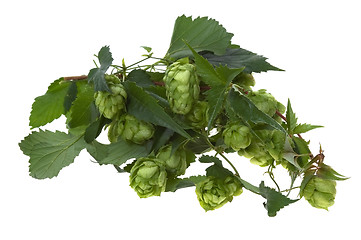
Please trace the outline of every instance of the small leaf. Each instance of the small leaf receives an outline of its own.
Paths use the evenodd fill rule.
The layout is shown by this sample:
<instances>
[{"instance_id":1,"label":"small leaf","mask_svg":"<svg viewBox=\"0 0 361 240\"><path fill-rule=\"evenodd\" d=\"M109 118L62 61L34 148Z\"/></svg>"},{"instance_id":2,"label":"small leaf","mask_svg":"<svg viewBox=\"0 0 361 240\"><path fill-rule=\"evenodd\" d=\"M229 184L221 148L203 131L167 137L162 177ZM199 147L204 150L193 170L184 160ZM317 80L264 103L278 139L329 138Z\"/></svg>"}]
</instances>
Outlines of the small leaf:
<instances>
[{"instance_id":1,"label":"small leaf","mask_svg":"<svg viewBox=\"0 0 361 240\"><path fill-rule=\"evenodd\" d=\"M264 205L268 212L268 216L272 217L276 216L277 212L282 208L286 206L299 200L300 199L292 200L283 195L279 192L275 191L275 190L265 186L263 180L259 186L260 193L267 201Z\"/></svg>"},{"instance_id":2,"label":"small leaf","mask_svg":"<svg viewBox=\"0 0 361 240\"><path fill-rule=\"evenodd\" d=\"M168 179L165 192L175 192L175 191L183 188L192 187L199 183L199 182L204 181L207 177L205 176L200 175L196 176L192 176L187 178L180 178Z\"/></svg>"},{"instance_id":3,"label":"small leaf","mask_svg":"<svg viewBox=\"0 0 361 240\"><path fill-rule=\"evenodd\" d=\"M283 153L283 159L287 160L290 163L294 166L299 170L300 170L301 172L302 168L296 160L297 159L296 157L300 154L297 154L294 150L291 145L292 139L288 136L286 136L285 141Z\"/></svg>"},{"instance_id":4,"label":"small leaf","mask_svg":"<svg viewBox=\"0 0 361 240\"><path fill-rule=\"evenodd\" d=\"M129 159L134 158L145 157L150 153L150 149L152 142L150 141L145 144L141 145L136 144L125 140L119 139L117 142L109 144L104 144L100 143L95 140L90 144L87 145L87 149L90 155L100 164L111 164L119 166L126 162Z\"/></svg>"},{"instance_id":5,"label":"small leaf","mask_svg":"<svg viewBox=\"0 0 361 240\"><path fill-rule=\"evenodd\" d=\"M323 163L322 163L318 166L319 168L317 172L317 175L322 178L326 179L335 180L346 180L350 178L348 177L346 177L340 174L333 169L329 166Z\"/></svg>"},{"instance_id":6,"label":"small leaf","mask_svg":"<svg viewBox=\"0 0 361 240\"><path fill-rule=\"evenodd\" d=\"M221 159L220 161L217 157L205 155L202 155L198 160L199 162L204 163L213 163L217 165L222 166L222 164Z\"/></svg>"},{"instance_id":7,"label":"small leaf","mask_svg":"<svg viewBox=\"0 0 361 240\"><path fill-rule=\"evenodd\" d=\"M70 82L63 82L63 77L51 83L47 91L44 95L37 97L32 105L32 109L29 120L29 125L33 128L43 126L49 123L58 118L65 113L64 100L68 93Z\"/></svg>"},{"instance_id":8,"label":"small leaf","mask_svg":"<svg viewBox=\"0 0 361 240\"><path fill-rule=\"evenodd\" d=\"M207 17L197 18L193 20L191 17L187 17L183 15L176 19L172 36L170 46L168 50L166 55L173 59L179 59L188 56L193 55L184 42L185 41L198 52L206 50L213 52L218 55L220 54L224 54L226 49L230 44L230 41L233 36L233 34L227 32L225 28L213 19L208 19Z\"/></svg>"},{"instance_id":9,"label":"small leaf","mask_svg":"<svg viewBox=\"0 0 361 240\"><path fill-rule=\"evenodd\" d=\"M302 156L297 156L296 160L298 164L301 168L305 167L307 163L310 158L311 154L311 152L306 141L298 137L294 136L293 135L292 140L295 146L295 150L297 154Z\"/></svg>"},{"instance_id":10,"label":"small leaf","mask_svg":"<svg viewBox=\"0 0 361 240\"><path fill-rule=\"evenodd\" d=\"M76 99L78 91L77 89L77 85L75 81L71 81L70 85L64 99L64 113L67 113L70 109L74 100Z\"/></svg>"},{"instance_id":11,"label":"small leaf","mask_svg":"<svg viewBox=\"0 0 361 240\"><path fill-rule=\"evenodd\" d=\"M245 68L244 72L248 73L257 72L255 73L265 72L270 70L279 71L283 71L283 70L273 66L267 62L267 58L256 54L244 49L240 48L237 45L237 48L227 48L226 53L222 55L217 55L210 52L205 52L201 55L208 60L212 65L217 66L222 65L226 65L230 68Z\"/></svg>"},{"instance_id":12,"label":"small leaf","mask_svg":"<svg viewBox=\"0 0 361 240\"><path fill-rule=\"evenodd\" d=\"M44 131L40 130L39 132L33 132L21 141L19 145L24 154L30 156L29 164L30 162L29 171L31 176L38 179L52 178L58 175L61 169L73 163L74 159L86 145L86 144L82 136L77 136L58 131L56 132Z\"/></svg>"},{"instance_id":13,"label":"small leaf","mask_svg":"<svg viewBox=\"0 0 361 240\"><path fill-rule=\"evenodd\" d=\"M157 102L155 98L146 93L143 89L137 86L134 82L127 81L123 84L128 94L128 98L129 102L127 106L128 112L130 114L141 120L145 121L161 126L171 129L176 132L185 137L190 139L191 137L180 125L173 120Z\"/></svg>"},{"instance_id":14,"label":"small leaf","mask_svg":"<svg viewBox=\"0 0 361 240\"><path fill-rule=\"evenodd\" d=\"M286 116L288 132L291 135L293 135L294 130L297 124L297 119L295 114L292 109L290 100L288 99L287 109Z\"/></svg>"},{"instance_id":15,"label":"small leaf","mask_svg":"<svg viewBox=\"0 0 361 240\"><path fill-rule=\"evenodd\" d=\"M144 46L140 46L144 49L149 53L153 50L152 49L151 47Z\"/></svg>"},{"instance_id":16,"label":"small leaf","mask_svg":"<svg viewBox=\"0 0 361 240\"><path fill-rule=\"evenodd\" d=\"M105 47L102 47L98 54L99 64L100 62L100 67L98 68L94 68L89 71L88 78L88 82L93 82L94 86L94 91L106 91L111 92L107 84L104 76L106 72L112 63L113 60L112 55L108 46L103 46Z\"/></svg>"},{"instance_id":17,"label":"small leaf","mask_svg":"<svg viewBox=\"0 0 361 240\"><path fill-rule=\"evenodd\" d=\"M305 133L309 131L314 129L324 127L319 125L302 124L298 124L294 129L293 132L294 134L298 134Z\"/></svg>"}]
</instances>

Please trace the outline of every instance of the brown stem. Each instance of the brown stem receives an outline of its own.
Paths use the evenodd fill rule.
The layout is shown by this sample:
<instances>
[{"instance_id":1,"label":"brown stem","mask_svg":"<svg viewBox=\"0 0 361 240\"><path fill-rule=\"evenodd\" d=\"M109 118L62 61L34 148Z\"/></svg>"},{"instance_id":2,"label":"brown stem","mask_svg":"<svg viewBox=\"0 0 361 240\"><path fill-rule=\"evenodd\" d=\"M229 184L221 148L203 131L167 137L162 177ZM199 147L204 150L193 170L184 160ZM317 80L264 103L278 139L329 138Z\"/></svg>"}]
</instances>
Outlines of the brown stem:
<instances>
[{"instance_id":1,"label":"brown stem","mask_svg":"<svg viewBox=\"0 0 361 240\"><path fill-rule=\"evenodd\" d=\"M83 75L79 76L71 76L62 78L66 81L77 80L82 80L87 79L88 76L86 75Z\"/></svg>"}]
</instances>

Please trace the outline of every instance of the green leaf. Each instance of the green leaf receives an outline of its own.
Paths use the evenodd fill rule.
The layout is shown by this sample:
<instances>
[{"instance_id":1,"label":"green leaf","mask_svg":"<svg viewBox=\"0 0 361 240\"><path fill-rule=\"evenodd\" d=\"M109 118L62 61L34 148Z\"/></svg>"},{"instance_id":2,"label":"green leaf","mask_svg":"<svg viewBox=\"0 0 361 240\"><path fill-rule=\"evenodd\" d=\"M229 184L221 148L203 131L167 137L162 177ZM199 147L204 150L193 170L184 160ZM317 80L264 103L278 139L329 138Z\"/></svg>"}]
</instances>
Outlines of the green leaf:
<instances>
[{"instance_id":1,"label":"green leaf","mask_svg":"<svg viewBox=\"0 0 361 240\"><path fill-rule=\"evenodd\" d=\"M127 81L123 84L127 92L129 101L127 107L129 115L130 114L141 120L142 120L161 126L171 129L176 132L185 137L190 139L191 137L180 125L173 120L171 116L167 114L163 108L159 105L155 98L146 93L143 89L137 86L134 82Z\"/></svg>"},{"instance_id":2,"label":"green leaf","mask_svg":"<svg viewBox=\"0 0 361 240\"><path fill-rule=\"evenodd\" d=\"M208 177L201 175L197 175L199 176L193 176L186 178L180 178L168 179L165 192L175 192L176 190L188 187L192 187L199 183L199 182L203 181Z\"/></svg>"},{"instance_id":3,"label":"green leaf","mask_svg":"<svg viewBox=\"0 0 361 240\"><path fill-rule=\"evenodd\" d=\"M310 157L311 152L308 146L308 142L305 141L305 140L295 136L294 137L293 135L292 140L295 146L295 150L297 154L298 155L302 155L296 157L297 164L302 168L305 167Z\"/></svg>"},{"instance_id":4,"label":"green leaf","mask_svg":"<svg viewBox=\"0 0 361 240\"><path fill-rule=\"evenodd\" d=\"M19 145L24 154L30 156L29 164L30 162L29 171L31 176L38 179L52 178L58 175L61 169L73 163L74 159L86 145L82 135L81 136L77 136L58 131L54 132L40 130L39 132L33 132L22 140Z\"/></svg>"},{"instance_id":5,"label":"green leaf","mask_svg":"<svg viewBox=\"0 0 361 240\"><path fill-rule=\"evenodd\" d=\"M217 55L213 53L209 52L202 53L202 56L208 60L211 64L215 66L222 65L226 65L230 68L244 68L244 72L248 73L257 72L255 73L265 72L270 70L279 71L283 71L283 70L273 66L267 62L267 58L256 54L244 49L238 47L236 48L228 48L225 54L221 55Z\"/></svg>"},{"instance_id":6,"label":"green leaf","mask_svg":"<svg viewBox=\"0 0 361 240\"><path fill-rule=\"evenodd\" d=\"M233 36L233 34L227 32L225 28L213 19L208 19L207 17L197 18L193 20L191 17L187 17L183 15L177 18L175 22L173 33L171 40L170 46L167 52L166 56L175 59L179 59L188 56L192 56L191 52L188 48L184 43L185 40L193 49L198 52L207 50L213 52L218 55L224 54L226 49L231 43L230 41Z\"/></svg>"},{"instance_id":7,"label":"green leaf","mask_svg":"<svg viewBox=\"0 0 361 240\"><path fill-rule=\"evenodd\" d=\"M90 144L87 145L87 149L90 155L100 164L112 164L118 166L122 165L124 163L129 159L143 157L147 156L150 152L151 146L153 142L149 141L145 144L140 145L120 139L117 142L109 144L104 144L100 143L95 140Z\"/></svg>"},{"instance_id":8,"label":"green leaf","mask_svg":"<svg viewBox=\"0 0 361 240\"><path fill-rule=\"evenodd\" d=\"M32 105L32 109L29 120L29 125L33 128L39 127L47 124L58 118L65 113L64 104L64 100L67 95L70 84L70 82L63 82L63 77L51 83L47 91L44 95L37 97Z\"/></svg>"},{"instance_id":9,"label":"green leaf","mask_svg":"<svg viewBox=\"0 0 361 240\"><path fill-rule=\"evenodd\" d=\"M293 135L294 130L297 124L297 119L295 114L292 109L290 100L288 98L288 101L286 115L287 124L288 132L291 135Z\"/></svg>"},{"instance_id":10,"label":"green leaf","mask_svg":"<svg viewBox=\"0 0 361 240\"><path fill-rule=\"evenodd\" d=\"M111 121L112 120L105 118L102 114L97 120L93 122L86 128L84 136L84 140L88 143L90 143L97 138L100 134L102 130L105 125L110 123Z\"/></svg>"},{"instance_id":11,"label":"green leaf","mask_svg":"<svg viewBox=\"0 0 361 240\"><path fill-rule=\"evenodd\" d=\"M268 216L272 217L276 216L277 212L282 208L286 206L299 200L300 199L292 200L283 195L279 192L275 191L275 190L265 186L263 180L259 186L260 193L267 201L264 205L268 212Z\"/></svg>"},{"instance_id":12,"label":"green leaf","mask_svg":"<svg viewBox=\"0 0 361 240\"><path fill-rule=\"evenodd\" d=\"M144 70L137 69L132 71L128 74L127 81L131 81L136 83L137 85L138 86L142 88L148 88L154 86L155 86L150 77Z\"/></svg>"},{"instance_id":13,"label":"green leaf","mask_svg":"<svg viewBox=\"0 0 361 240\"><path fill-rule=\"evenodd\" d=\"M78 91L76 82L75 81L71 81L70 85L64 99L64 110L66 114L70 109L74 100L76 99Z\"/></svg>"},{"instance_id":14,"label":"green leaf","mask_svg":"<svg viewBox=\"0 0 361 240\"><path fill-rule=\"evenodd\" d=\"M257 187L253 185L241 178L237 176L236 176L238 180L242 183L243 187L252 192L256 194L260 194L260 189Z\"/></svg>"},{"instance_id":15,"label":"green leaf","mask_svg":"<svg viewBox=\"0 0 361 240\"><path fill-rule=\"evenodd\" d=\"M234 111L242 120L246 122L250 121L257 124L266 124L275 129L283 132L286 133L285 129L276 121L272 118L258 109L254 104L252 101L251 101L241 93L233 89L229 92L227 100L230 104Z\"/></svg>"},{"instance_id":16,"label":"green leaf","mask_svg":"<svg viewBox=\"0 0 361 240\"><path fill-rule=\"evenodd\" d=\"M199 162L204 163L213 163L217 165L222 166L222 161L216 157L213 156L203 155L198 159Z\"/></svg>"},{"instance_id":17,"label":"green leaf","mask_svg":"<svg viewBox=\"0 0 361 240\"><path fill-rule=\"evenodd\" d=\"M283 159L287 160L290 163L294 166L299 170L300 170L301 172L302 168L299 164L297 160L296 162L297 157L299 154L295 152L291 145L292 139L288 136L286 136L285 141L283 153Z\"/></svg>"},{"instance_id":18,"label":"green leaf","mask_svg":"<svg viewBox=\"0 0 361 240\"><path fill-rule=\"evenodd\" d=\"M233 175L233 173L227 169L223 167L221 160L220 160L216 157L204 155L203 156L199 158L199 161L203 163L214 163L214 164L207 168L206 171L206 175L209 176L213 176L220 179L224 179L228 176Z\"/></svg>"},{"instance_id":19,"label":"green leaf","mask_svg":"<svg viewBox=\"0 0 361 240\"><path fill-rule=\"evenodd\" d=\"M302 124L298 124L294 129L293 132L294 134L298 134L305 133L309 131L314 129L324 127L319 125Z\"/></svg>"},{"instance_id":20,"label":"green leaf","mask_svg":"<svg viewBox=\"0 0 361 240\"><path fill-rule=\"evenodd\" d=\"M333 169L329 166L323 163L321 163L320 165L319 163L317 174L318 176L325 179L336 180L346 180L350 178L345 176L340 174Z\"/></svg>"},{"instance_id":21,"label":"green leaf","mask_svg":"<svg viewBox=\"0 0 361 240\"><path fill-rule=\"evenodd\" d=\"M105 46L103 47L102 47L98 54L99 64L100 62L100 67L98 68L94 68L89 71L88 78L88 82L93 82L95 91L106 91L111 92L107 84L104 76L106 72L112 63L113 60L112 55L110 51L109 46Z\"/></svg>"},{"instance_id":22,"label":"green leaf","mask_svg":"<svg viewBox=\"0 0 361 240\"><path fill-rule=\"evenodd\" d=\"M87 126L94 121L98 116L98 111L94 103L94 91L88 84L84 84L80 90L77 97L73 103L71 108L70 111L70 115L68 119L68 126L71 128L75 128L81 126Z\"/></svg>"}]
</instances>

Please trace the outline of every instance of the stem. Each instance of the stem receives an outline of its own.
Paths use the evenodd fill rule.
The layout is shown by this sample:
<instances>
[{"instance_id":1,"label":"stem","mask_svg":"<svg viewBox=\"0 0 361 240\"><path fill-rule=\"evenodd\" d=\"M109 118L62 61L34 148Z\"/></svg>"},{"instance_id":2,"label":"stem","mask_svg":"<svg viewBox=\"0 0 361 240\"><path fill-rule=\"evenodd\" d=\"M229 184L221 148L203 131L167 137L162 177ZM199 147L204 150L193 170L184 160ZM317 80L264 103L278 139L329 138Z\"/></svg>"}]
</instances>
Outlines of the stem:
<instances>
[{"instance_id":1,"label":"stem","mask_svg":"<svg viewBox=\"0 0 361 240\"><path fill-rule=\"evenodd\" d=\"M294 187L280 191L283 192L290 192L295 189L300 188L300 186L295 186L297 187ZM287 196L288 196L288 195L287 194Z\"/></svg>"},{"instance_id":2,"label":"stem","mask_svg":"<svg viewBox=\"0 0 361 240\"><path fill-rule=\"evenodd\" d=\"M280 188L276 181L274 177L274 175L272 171L273 166L271 165L270 165L267 172L269 175L272 181L273 181L277 188L279 192L281 192Z\"/></svg>"},{"instance_id":3,"label":"stem","mask_svg":"<svg viewBox=\"0 0 361 240\"><path fill-rule=\"evenodd\" d=\"M64 81L79 80L83 80L87 79L88 76L86 75L82 75L80 76L74 76L64 77Z\"/></svg>"}]
</instances>

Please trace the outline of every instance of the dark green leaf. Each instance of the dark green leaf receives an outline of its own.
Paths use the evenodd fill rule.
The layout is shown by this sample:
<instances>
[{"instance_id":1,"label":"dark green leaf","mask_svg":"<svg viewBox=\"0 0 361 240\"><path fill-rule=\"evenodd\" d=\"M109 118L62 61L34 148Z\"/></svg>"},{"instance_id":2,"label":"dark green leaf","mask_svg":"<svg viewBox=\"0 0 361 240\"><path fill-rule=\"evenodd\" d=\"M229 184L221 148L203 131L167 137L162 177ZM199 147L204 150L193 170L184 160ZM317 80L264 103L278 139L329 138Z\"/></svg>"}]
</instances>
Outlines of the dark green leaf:
<instances>
[{"instance_id":1,"label":"dark green leaf","mask_svg":"<svg viewBox=\"0 0 361 240\"><path fill-rule=\"evenodd\" d=\"M166 187L166 192L175 192L176 190L188 187L192 187L199 183L199 182L204 181L207 177L205 176L200 175L196 176L192 176L187 178L180 178L168 179Z\"/></svg>"},{"instance_id":2,"label":"dark green leaf","mask_svg":"<svg viewBox=\"0 0 361 240\"><path fill-rule=\"evenodd\" d=\"M111 121L112 120L105 118L102 114L97 120L93 122L86 128L85 132L84 139L87 143L91 143L94 140L99 136L102 130L105 125L110 123Z\"/></svg>"},{"instance_id":3,"label":"dark green leaf","mask_svg":"<svg viewBox=\"0 0 361 240\"><path fill-rule=\"evenodd\" d=\"M113 143L109 144L104 144L100 143L95 140L90 144L87 145L87 149L90 155L100 164L111 164L119 166L126 162L129 159L143 157L147 156L150 152L150 150L152 143L150 141L145 144L140 145L127 141L118 138L118 142Z\"/></svg>"},{"instance_id":4,"label":"dark green leaf","mask_svg":"<svg viewBox=\"0 0 361 240\"><path fill-rule=\"evenodd\" d=\"M142 88L147 88L155 85L151 80L149 75L144 70L140 70L138 69L130 72L128 76L127 81L131 81L136 83L137 85L138 86Z\"/></svg>"},{"instance_id":5,"label":"dark green leaf","mask_svg":"<svg viewBox=\"0 0 361 240\"><path fill-rule=\"evenodd\" d=\"M70 84L70 82L64 82L62 77L52 83L48 88L47 92L44 95L37 97L32 105L32 109L29 120L29 125L33 128L39 127L47 124L58 118L65 113L64 104L64 100L67 95Z\"/></svg>"},{"instance_id":6,"label":"dark green leaf","mask_svg":"<svg viewBox=\"0 0 361 240\"><path fill-rule=\"evenodd\" d=\"M57 131L57 132L44 131L40 130L39 132L33 132L21 141L19 145L24 154L30 156L29 164L30 162L29 171L31 176L38 179L51 178L57 176L61 169L73 163L74 159L86 145L83 136L76 136Z\"/></svg>"},{"instance_id":7,"label":"dark green leaf","mask_svg":"<svg viewBox=\"0 0 361 240\"><path fill-rule=\"evenodd\" d=\"M245 68L243 72L249 73L256 72L256 73L269 71L267 70L283 71L283 70L273 66L267 62L267 58L264 57L251 52L241 48L228 48L225 54L221 55L217 55L213 53L209 52L202 53L202 56L206 58L211 64L215 66L222 65L226 65L230 68Z\"/></svg>"},{"instance_id":8,"label":"dark green leaf","mask_svg":"<svg viewBox=\"0 0 361 240\"><path fill-rule=\"evenodd\" d=\"M337 172L329 166L323 163L322 163L318 166L319 168L317 172L317 175L322 178L326 179L335 180L345 180L349 179L349 178L342 175Z\"/></svg>"},{"instance_id":9,"label":"dark green leaf","mask_svg":"<svg viewBox=\"0 0 361 240\"><path fill-rule=\"evenodd\" d=\"M184 43L185 40L197 52L206 50L213 52L218 55L225 53L226 48L230 45L230 41L233 36L233 34L227 32L225 28L213 19L208 19L207 17L197 18L193 20L191 17L187 17L183 15L183 16L178 17L175 23L170 45L166 56L175 59L179 59L188 56L192 56L191 52L188 47Z\"/></svg>"},{"instance_id":10,"label":"dark green leaf","mask_svg":"<svg viewBox=\"0 0 361 240\"><path fill-rule=\"evenodd\" d=\"M283 153L283 159L287 160L290 163L299 170L302 170L302 168L299 164L297 160L296 162L297 157L299 154L295 152L291 145L292 141L292 140L288 135L285 139L285 141Z\"/></svg>"},{"instance_id":11,"label":"dark green leaf","mask_svg":"<svg viewBox=\"0 0 361 240\"><path fill-rule=\"evenodd\" d=\"M258 194L260 194L260 189L257 187L253 185L248 182L237 176L236 176L238 180L242 183L243 187L252 192Z\"/></svg>"},{"instance_id":12,"label":"dark green leaf","mask_svg":"<svg viewBox=\"0 0 361 240\"><path fill-rule=\"evenodd\" d=\"M272 118L258 109L254 104L252 101L251 101L241 93L233 89L229 92L227 101L229 101L230 105L241 119L246 122L250 121L257 124L266 124L277 130L279 130L285 133L286 133L285 129L276 121Z\"/></svg>"},{"instance_id":13,"label":"dark green leaf","mask_svg":"<svg viewBox=\"0 0 361 240\"><path fill-rule=\"evenodd\" d=\"M216 157L213 156L203 155L198 159L199 162L204 163L213 163L217 165L222 166L222 164L221 160Z\"/></svg>"},{"instance_id":14,"label":"dark green leaf","mask_svg":"<svg viewBox=\"0 0 361 240\"><path fill-rule=\"evenodd\" d=\"M279 192L275 191L275 190L265 186L263 180L259 186L260 193L267 201L264 205L268 212L268 216L272 217L276 216L276 213L282 208L288 205L297 201L298 201L298 199L294 200L292 200L283 195Z\"/></svg>"},{"instance_id":15,"label":"dark green leaf","mask_svg":"<svg viewBox=\"0 0 361 240\"><path fill-rule=\"evenodd\" d=\"M320 128L324 126L317 125L303 124L299 124L294 128L293 132L294 134L298 134L305 133L316 128Z\"/></svg>"},{"instance_id":16,"label":"dark green leaf","mask_svg":"<svg viewBox=\"0 0 361 240\"><path fill-rule=\"evenodd\" d=\"M137 86L134 82L126 81L124 84L127 92L129 101L127 107L129 115L130 114L141 120L142 120L161 126L171 129L176 132L187 138L191 138L189 134L178 124L173 120L171 116L167 114L163 108L159 105L155 98L146 93L143 89Z\"/></svg>"},{"instance_id":17,"label":"dark green leaf","mask_svg":"<svg viewBox=\"0 0 361 240\"><path fill-rule=\"evenodd\" d=\"M99 64L100 62L100 67L91 69L88 75L88 82L93 82L95 91L106 91L110 92L110 90L107 84L104 76L106 72L112 63L113 60L112 55L108 46L103 46L105 47L102 47L98 54Z\"/></svg>"},{"instance_id":18,"label":"dark green leaf","mask_svg":"<svg viewBox=\"0 0 361 240\"><path fill-rule=\"evenodd\" d=\"M311 151L310 150L306 141L298 137L293 136L292 139L294 143L295 147L295 152L296 150L297 155L301 155L299 156L297 156L297 164L302 168L305 166L310 158Z\"/></svg>"},{"instance_id":19,"label":"dark green leaf","mask_svg":"<svg viewBox=\"0 0 361 240\"><path fill-rule=\"evenodd\" d=\"M64 99L64 113L67 113L70 109L74 100L76 99L78 91L76 82L73 81L71 82L66 95Z\"/></svg>"}]
</instances>

